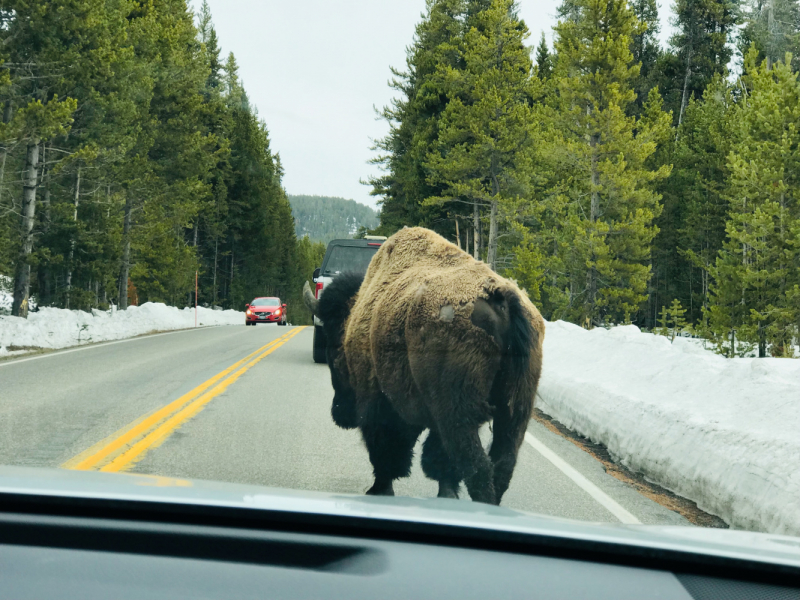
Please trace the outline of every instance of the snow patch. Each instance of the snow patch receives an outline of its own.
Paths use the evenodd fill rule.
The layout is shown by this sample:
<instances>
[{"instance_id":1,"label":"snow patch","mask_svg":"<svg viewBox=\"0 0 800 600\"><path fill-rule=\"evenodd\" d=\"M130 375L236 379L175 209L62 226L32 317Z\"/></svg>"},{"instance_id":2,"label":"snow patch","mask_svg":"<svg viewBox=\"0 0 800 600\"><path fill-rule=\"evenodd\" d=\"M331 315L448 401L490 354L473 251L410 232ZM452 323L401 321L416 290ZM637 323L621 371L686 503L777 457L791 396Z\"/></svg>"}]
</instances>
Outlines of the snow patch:
<instances>
[{"instance_id":1,"label":"snow patch","mask_svg":"<svg viewBox=\"0 0 800 600\"><path fill-rule=\"evenodd\" d=\"M604 444L618 461L656 483L698 503L701 509L721 517L734 528L800 536L800 360L771 358L723 358L690 341L677 338L674 344L664 337L641 332L635 325L587 331L562 321L547 324L544 347L544 362L537 406L553 418L595 442Z\"/></svg>"},{"instance_id":2,"label":"snow patch","mask_svg":"<svg viewBox=\"0 0 800 600\"><path fill-rule=\"evenodd\" d=\"M0 316L10 314L13 302L12 281L10 277L0 275Z\"/></svg>"},{"instance_id":3,"label":"snow patch","mask_svg":"<svg viewBox=\"0 0 800 600\"><path fill-rule=\"evenodd\" d=\"M9 316L0 316L0 356L19 352L18 348L30 349L34 348L57 349L84 344L124 339L157 331L168 331L191 328L195 326L195 313L193 308L180 309L157 303L146 303L138 307L133 306L123 311L118 310L102 311L95 309L90 312L45 307L30 313L27 319ZM245 313L232 310L220 311L199 307L198 312L198 326L233 325L244 325Z\"/></svg>"}]
</instances>

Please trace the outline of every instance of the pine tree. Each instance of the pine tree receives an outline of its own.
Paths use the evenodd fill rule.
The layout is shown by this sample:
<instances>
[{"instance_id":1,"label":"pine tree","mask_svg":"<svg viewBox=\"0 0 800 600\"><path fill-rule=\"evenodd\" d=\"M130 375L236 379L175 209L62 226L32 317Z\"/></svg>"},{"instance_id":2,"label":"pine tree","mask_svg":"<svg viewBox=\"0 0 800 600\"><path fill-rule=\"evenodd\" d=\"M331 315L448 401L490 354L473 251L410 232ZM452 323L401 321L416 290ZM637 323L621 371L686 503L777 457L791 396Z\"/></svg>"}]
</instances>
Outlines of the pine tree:
<instances>
[{"instance_id":1,"label":"pine tree","mask_svg":"<svg viewBox=\"0 0 800 600\"><path fill-rule=\"evenodd\" d=\"M638 76L634 79L633 88L636 94L636 98L633 108L633 114L640 115L650 90L655 84L657 63L660 53L658 38L660 25L656 0L631 0L630 7L637 20L644 26L631 36L631 51L634 64L640 64L640 70Z\"/></svg>"},{"instance_id":2,"label":"pine tree","mask_svg":"<svg viewBox=\"0 0 800 600\"><path fill-rule=\"evenodd\" d=\"M536 58L537 76L543 80L547 79L551 76L553 69L553 57L550 52L547 44L544 32L542 32L540 42L536 50Z\"/></svg>"},{"instance_id":3,"label":"pine tree","mask_svg":"<svg viewBox=\"0 0 800 600\"><path fill-rule=\"evenodd\" d=\"M670 145L668 157L674 167L670 176L659 188L663 198L664 210L656 222L660 231L654 242L653 259L653 277L651 281L650 306L647 323L652 323L656 318L656 312L663 302L671 298L678 298L687 308L690 320L695 323L700 321L709 299L709 267L712 266L725 238L725 224L728 208L725 186L728 176L727 157L733 143L731 114L735 105L731 86L723 77L717 77L707 88L702 99L690 100L676 143Z\"/></svg>"},{"instance_id":4,"label":"pine tree","mask_svg":"<svg viewBox=\"0 0 800 600\"><path fill-rule=\"evenodd\" d=\"M224 245L227 230L228 198L228 188L231 178L229 133L232 127L230 111L226 102L224 80L225 74L221 60L218 40L208 2L204 0L199 15L198 36L203 48L203 58L207 72L203 93L204 103L202 117L204 127L213 137L215 144L213 149L218 162L209 170L206 182L210 187L211 194L207 202L203 204L191 229L191 243L195 250L200 267L199 302L216 306L220 302L218 274L221 259L220 244ZM233 74L238 80L238 72Z\"/></svg>"},{"instance_id":5,"label":"pine tree","mask_svg":"<svg viewBox=\"0 0 800 600\"><path fill-rule=\"evenodd\" d=\"M208 4L202 5L197 28L185 0L161 0L141 3L124 0L54 0L46 3L16 2L0 6L0 58L7 66L0 73L0 277L15 276L15 314L24 315L30 294L36 294L38 306L54 305L87 310L116 302L124 309L130 301L193 302L194 271L201 272L201 301L231 306L256 287L274 289L287 297L302 286L291 210L281 185L282 170L279 157L271 152L266 128L250 107L231 55L224 73ZM229 159L233 137L240 152L234 170ZM230 213L228 195L232 187L236 206L249 212ZM265 264L264 255L239 249L263 249L273 258ZM235 272L253 275L236 282ZM260 228L248 222L256 214Z\"/></svg>"},{"instance_id":6,"label":"pine tree","mask_svg":"<svg viewBox=\"0 0 800 600\"><path fill-rule=\"evenodd\" d=\"M716 75L723 74L733 54L729 43L739 18L739 0L676 0L674 7L675 21L678 31L669 41L673 53L666 56L660 68L664 76L660 86L664 92L667 107L672 111L677 124L682 123L690 98L701 98L706 87Z\"/></svg>"},{"instance_id":7,"label":"pine tree","mask_svg":"<svg viewBox=\"0 0 800 600\"><path fill-rule=\"evenodd\" d=\"M800 286L800 249L797 242L800 237L800 165L797 150L800 146L800 133L797 128L800 117L800 85L790 66L781 62L770 65L765 61L757 65L757 50L751 49L746 58L747 81L750 91L747 103L740 104L735 118L737 141L729 158L730 179L728 185L730 212L726 228L727 238L711 273L714 279L711 289L710 329L718 337L724 337L730 329L738 329L740 339L757 345L760 357L765 357L769 346L776 355L792 355L791 346L798 333L800 318L794 299L795 290Z\"/></svg>"},{"instance_id":8,"label":"pine tree","mask_svg":"<svg viewBox=\"0 0 800 600\"><path fill-rule=\"evenodd\" d=\"M769 69L776 61L783 61L787 51L793 55L792 66L796 72L800 66L800 6L796 0L751 0L746 3L745 24L738 36L739 52L744 56L752 44L757 49L759 62L766 59Z\"/></svg>"},{"instance_id":9,"label":"pine tree","mask_svg":"<svg viewBox=\"0 0 800 600\"><path fill-rule=\"evenodd\" d=\"M531 78L532 66L527 48L523 44L528 32L516 17L516 3L512 0L494 0L489 7L473 16L473 27L466 35L461 52L463 69L446 66L440 69L439 76L446 85L449 102L441 118L438 145L432 149L427 162L431 183L444 184L444 194L427 199L428 204L462 201L487 206L489 214L489 231L487 261L491 268L496 269L499 229L502 221L512 216L521 198L526 195L531 169L531 146L535 143L534 116L531 99L537 92L535 87L539 80Z\"/></svg>"},{"instance_id":10,"label":"pine tree","mask_svg":"<svg viewBox=\"0 0 800 600\"><path fill-rule=\"evenodd\" d=\"M381 115L391 127L388 135L377 142L375 147L381 154L372 161L385 171L385 175L368 180L372 188L371 194L380 198L381 212L381 224L376 233L389 235L406 225L422 225L433 228L446 235L451 233L449 227L443 230L442 223L453 223L447 217L445 207L422 204L426 198L441 195L442 187L430 183L424 164L430 151L436 144L441 116L448 102L446 92L436 77L437 68L442 64L459 67L458 45L463 34L466 5L464 0L428 0L426 13L416 29L414 41L408 51L405 72L393 70L394 78L391 85L401 96L391 105L383 109Z\"/></svg>"},{"instance_id":11,"label":"pine tree","mask_svg":"<svg viewBox=\"0 0 800 600\"><path fill-rule=\"evenodd\" d=\"M250 110L249 102L245 90L241 83L239 76L239 68L233 53L231 52L228 56L224 69L223 83L225 96L228 106L235 109Z\"/></svg>"},{"instance_id":12,"label":"pine tree","mask_svg":"<svg viewBox=\"0 0 800 600\"><path fill-rule=\"evenodd\" d=\"M8 44L7 57L10 68L3 91L3 130L4 150L0 187L4 187L6 170L12 169L22 174L4 198L12 203L11 210L22 217L11 231L11 251L14 258L14 292L13 315L25 316L32 287L37 283L32 275L42 253L37 222L41 220L41 204L48 201L47 191L40 193L54 161L48 150L57 139L69 132L75 118L77 100L69 95L86 94L87 73L92 73L97 81L97 73L108 67L104 64L113 53L109 38L107 15L103 2L96 0L62 0L44 5L24 2L13 3L6 15L2 36ZM83 35L76 39L73 32L85 24ZM84 137L82 129L73 129L72 136ZM64 65L70 65L69 73L64 73Z\"/></svg>"},{"instance_id":13,"label":"pine tree","mask_svg":"<svg viewBox=\"0 0 800 600\"><path fill-rule=\"evenodd\" d=\"M657 90L651 90L640 119L625 115L636 97L632 85L640 71L630 52L632 37L643 29L624 1L575 0L574 19L560 22L556 30L558 100L555 131L560 133L554 140L550 151L556 161L553 191L544 203L541 248L550 255L543 285L544 311L552 318L568 318L576 322L628 321L639 310L646 297L651 243L656 231L652 221L660 212L659 196L652 187L669 173L669 166L653 169L648 163L658 144L666 138L669 130L669 115L663 112Z\"/></svg>"},{"instance_id":14,"label":"pine tree","mask_svg":"<svg viewBox=\"0 0 800 600\"><path fill-rule=\"evenodd\" d=\"M658 321L658 325L653 331L658 335L670 337L671 344L680 332L684 331L691 332L692 330L691 326L687 324L685 317L686 311L678 299L674 299L669 308L662 306Z\"/></svg>"}]
</instances>

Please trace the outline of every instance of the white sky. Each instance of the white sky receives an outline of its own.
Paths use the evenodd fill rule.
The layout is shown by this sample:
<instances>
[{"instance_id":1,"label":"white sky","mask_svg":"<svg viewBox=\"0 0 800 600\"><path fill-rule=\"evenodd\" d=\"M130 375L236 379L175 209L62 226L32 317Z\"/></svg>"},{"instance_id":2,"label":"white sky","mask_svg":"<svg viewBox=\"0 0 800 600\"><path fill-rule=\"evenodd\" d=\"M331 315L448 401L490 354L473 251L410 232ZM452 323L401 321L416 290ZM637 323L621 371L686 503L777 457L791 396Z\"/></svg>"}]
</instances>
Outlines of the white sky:
<instances>
[{"instance_id":1,"label":"white sky","mask_svg":"<svg viewBox=\"0 0 800 600\"><path fill-rule=\"evenodd\" d=\"M405 68L405 53L425 5L424 0L208 0L224 55L233 50L240 67L240 73L249 96L270 130L273 150L280 153L285 172L284 184L289 194L309 194L350 198L375 207L369 186L360 185L358 181L380 172L367 162L374 154L370 149L372 139L383 137L387 129L386 123L376 120L373 106L381 107L389 103L393 93L386 83L391 75L389 67ZM530 44L538 44L541 30L545 31L551 44L556 8L561 0L519 0L521 15L531 31ZM672 0L660 0L661 41L666 40ZM202 0L189 0L196 10Z\"/></svg>"}]
</instances>

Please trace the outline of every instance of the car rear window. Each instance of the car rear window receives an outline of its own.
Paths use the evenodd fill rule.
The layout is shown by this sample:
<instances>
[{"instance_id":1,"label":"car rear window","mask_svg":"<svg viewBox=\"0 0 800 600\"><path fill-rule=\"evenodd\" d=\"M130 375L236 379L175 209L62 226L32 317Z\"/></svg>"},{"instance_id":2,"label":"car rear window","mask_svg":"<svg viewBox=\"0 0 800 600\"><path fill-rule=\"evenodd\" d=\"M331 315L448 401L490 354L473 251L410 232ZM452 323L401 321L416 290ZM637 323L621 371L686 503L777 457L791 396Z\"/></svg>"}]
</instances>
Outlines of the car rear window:
<instances>
[{"instance_id":1,"label":"car rear window","mask_svg":"<svg viewBox=\"0 0 800 600\"><path fill-rule=\"evenodd\" d=\"M333 246L324 267L322 274L324 276L331 276L346 272L366 273L369 264L376 251L380 248L380 245L368 246Z\"/></svg>"}]
</instances>

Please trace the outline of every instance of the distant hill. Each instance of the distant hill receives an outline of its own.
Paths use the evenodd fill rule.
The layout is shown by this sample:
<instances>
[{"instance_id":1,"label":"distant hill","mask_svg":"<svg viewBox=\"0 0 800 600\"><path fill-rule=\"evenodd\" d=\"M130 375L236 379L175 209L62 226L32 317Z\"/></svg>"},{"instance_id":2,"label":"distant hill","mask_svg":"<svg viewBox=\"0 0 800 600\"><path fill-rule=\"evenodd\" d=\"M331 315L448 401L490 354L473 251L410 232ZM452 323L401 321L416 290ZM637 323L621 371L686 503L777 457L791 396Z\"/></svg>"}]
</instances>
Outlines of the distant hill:
<instances>
[{"instance_id":1,"label":"distant hill","mask_svg":"<svg viewBox=\"0 0 800 600\"><path fill-rule=\"evenodd\" d=\"M295 221L296 234L299 239L307 235L311 241L320 241L326 243L333 239L350 238L363 226L371 230L379 225L379 213L369 207L348 199L318 196L288 195Z\"/></svg>"}]
</instances>

